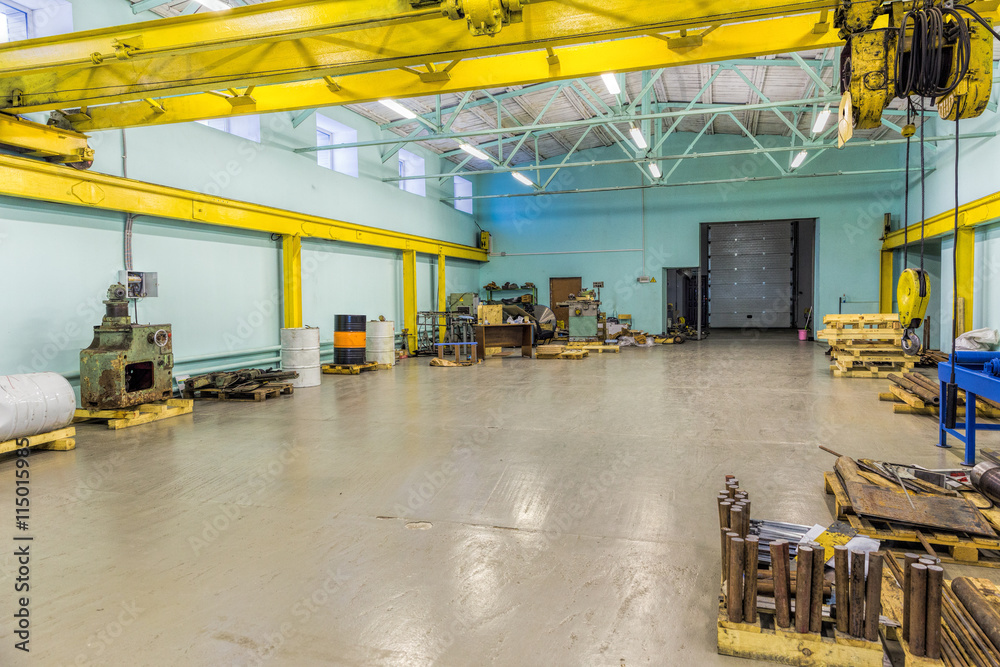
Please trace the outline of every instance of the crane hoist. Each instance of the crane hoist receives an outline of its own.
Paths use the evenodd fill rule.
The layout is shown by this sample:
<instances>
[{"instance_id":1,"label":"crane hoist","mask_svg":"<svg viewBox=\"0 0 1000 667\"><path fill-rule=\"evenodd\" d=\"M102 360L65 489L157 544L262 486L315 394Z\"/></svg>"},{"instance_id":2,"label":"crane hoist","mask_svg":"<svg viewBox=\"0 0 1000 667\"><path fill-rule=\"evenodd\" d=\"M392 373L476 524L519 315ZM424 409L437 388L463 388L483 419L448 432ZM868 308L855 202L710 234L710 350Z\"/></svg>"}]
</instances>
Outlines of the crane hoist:
<instances>
[{"instance_id":1,"label":"crane hoist","mask_svg":"<svg viewBox=\"0 0 1000 667\"><path fill-rule=\"evenodd\" d=\"M942 0L918 0L913 2L873 0L844 0L836 11L834 22L846 44L841 55L841 100L837 144L842 147L856 129L871 129L881 126L883 112L894 99L906 99L913 111L913 97L919 99L922 112L928 98L942 119L953 121L980 116L986 109L992 93L993 38L1000 39L989 22L970 6ZM896 290L903 333L902 347L907 354L916 355L920 350L920 341L915 332L924 319L931 291L929 276L923 268L923 235L921 231L921 268L904 267ZM902 131L907 140L907 194L909 186L909 142L916 129L910 120ZM921 181L924 175L922 136L921 131Z\"/></svg>"}]
</instances>

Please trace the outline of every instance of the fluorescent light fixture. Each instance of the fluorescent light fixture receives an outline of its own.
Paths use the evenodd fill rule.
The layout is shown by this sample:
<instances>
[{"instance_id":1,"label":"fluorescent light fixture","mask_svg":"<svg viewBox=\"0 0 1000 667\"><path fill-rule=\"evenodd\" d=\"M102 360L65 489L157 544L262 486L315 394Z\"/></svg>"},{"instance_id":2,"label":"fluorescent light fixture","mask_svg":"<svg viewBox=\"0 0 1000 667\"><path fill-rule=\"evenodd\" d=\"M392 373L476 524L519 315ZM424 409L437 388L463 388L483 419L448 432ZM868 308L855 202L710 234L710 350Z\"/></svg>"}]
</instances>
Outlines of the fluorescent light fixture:
<instances>
[{"instance_id":1,"label":"fluorescent light fixture","mask_svg":"<svg viewBox=\"0 0 1000 667\"><path fill-rule=\"evenodd\" d=\"M488 161L491 159L486 153L471 145L467 143L461 143L460 148L467 153L481 160Z\"/></svg>"},{"instance_id":2,"label":"fluorescent light fixture","mask_svg":"<svg viewBox=\"0 0 1000 667\"><path fill-rule=\"evenodd\" d=\"M651 174L655 179L659 179L661 177L662 173L657 163L652 161L649 165L649 169Z\"/></svg>"},{"instance_id":3,"label":"fluorescent light fixture","mask_svg":"<svg viewBox=\"0 0 1000 667\"><path fill-rule=\"evenodd\" d=\"M812 129L813 133L819 133L824 130L831 115L830 106L828 103L817 117L814 125Z\"/></svg>"},{"instance_id":4,"label":"fluorescent light fixture","mask_svg":"<svg viewBox=\"0 0 1000 667\"><path fill-rule=\"evenodd\" d=\"M194 0L199 4L212 11L223 11L232 9L232 7L221 0Z\"/></svg>"},{"instance_id":5,"label":"fluorescent light fixture","mask_svg":"<svg viewBox=\"0 0 1000 667\"><path fill-rule=\"evenodd\" d=\"M808 151L803 150L796 154L791 163L791 169L795 169L802 165L808 155Z\"/></svg>"},{"instance_id":6,"label":"fluorescent light fixture","mask_svg":"<svg viewBox=\"0 0 1000 667\"><path fill-rule=\"evenodd\" d=\"M621 89L615 73L602 74L602 79L609 93L616 96L620 94Z\"/></svg>"},{"instance_id":7,"label":"fluorescent light fixture","mask_svg":"<svg viewBox=\"0 0 1000 667\"><path fill-rule=\"evenodd\" d=\"M530 186L534 186L533 182L526 176L520 172L512 172L513 177L520 182L525 185Z\"/></svg>"},{"instance_id":8,"label":"fluorescent light fixture","mask_svg":"<svg viewBox=\"0 0 1000 667\"><path fill-rule=\"evenodd\" d=\"M639 149L648 149L648 144L645 139L641 130L635 127L631 127L630 133L635 143Z\"/></svg>"},{"instance_id":9,"label":"fluorescent light fixture","mask_svg":"<svg viewBox=\"0 0 1000 667\"><path fill-rule=\"evenodd\" d=\"M405 118L410 119L414 119L417 117L415 113L394 100L388 99L383 99L379 102L384 106L394 111Z\"/></svg>"}]
</instances>

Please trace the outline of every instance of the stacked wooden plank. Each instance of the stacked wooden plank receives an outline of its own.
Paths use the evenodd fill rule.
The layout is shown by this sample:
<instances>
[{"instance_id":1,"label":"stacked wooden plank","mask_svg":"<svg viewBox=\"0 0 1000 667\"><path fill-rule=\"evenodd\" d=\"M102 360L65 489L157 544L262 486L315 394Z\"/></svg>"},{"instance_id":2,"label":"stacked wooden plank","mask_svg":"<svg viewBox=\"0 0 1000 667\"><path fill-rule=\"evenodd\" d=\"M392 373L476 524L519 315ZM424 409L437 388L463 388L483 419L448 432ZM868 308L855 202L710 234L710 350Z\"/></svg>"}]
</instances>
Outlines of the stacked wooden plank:
<instances>
[{"instance_id":1,"label":"stacked wooden plank","mask_svg":"<svg viewBox=\"0 0 1000 667\"><path fill-rule=\"evenodd\" d=\"M847 314L827 315L824 319L825 328L817 333L816 338L831 344L833 363L830 368L835 377L858 378L885 378L891 373L907 373L913 369L917 358L906 356L901 347L902 331L898 314Z\"/></svg>"},{"instance_id":2,"label":"stacked wooden plank","mask_svg":"<svg viewBox=\"0 0 1000 667\"><path fill-rule=\"evenodd\" d=\"M887 377L891 381L890 392L878 394L880 400L894 402L894 414L915 414L936 416L939 414L940 392L939 382L916 372L903 375L891 374ZM993 419L1000 418L1000 404L977 396L976 412L979 417ZM959 391L959 401L958 416L965 417L965 391Z\"/></svg>"}]
</instances>

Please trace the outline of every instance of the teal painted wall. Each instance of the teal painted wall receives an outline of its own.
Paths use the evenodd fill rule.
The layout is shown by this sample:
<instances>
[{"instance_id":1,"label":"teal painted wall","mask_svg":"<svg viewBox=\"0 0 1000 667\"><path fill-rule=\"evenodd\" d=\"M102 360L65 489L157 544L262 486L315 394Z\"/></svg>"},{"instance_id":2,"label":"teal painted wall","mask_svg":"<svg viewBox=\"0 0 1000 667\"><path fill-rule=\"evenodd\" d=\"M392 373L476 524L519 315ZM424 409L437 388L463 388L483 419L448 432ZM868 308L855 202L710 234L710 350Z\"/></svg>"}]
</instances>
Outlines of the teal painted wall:
<instances>
[{"instance_id":1,"label":"teal painted wall","mask_svg":"<svg viewBox=\"0 0 1000 667\"><path fill-rule=\"evenodd\" d=\"M482 284L532 281L540 287L540 302L548 303L548 278L562 276L582 276L584 285L604 280L603 309L610 313L630 313L639 329L659 332L662 328L663 299L662 268L699 265L700 223L805 218L817 218L815 282L818 316L837 312L838 297L846 294L851 301L871 303L864 311L877 310L879 266L878 252L884 213L898 215L902 207L902 176L891 174L859 177L851 176L662 188L613 192L477 200L477 214L482 226L493 233L495 257L481 271ZM670 182L765 176L778 173L762 155L683 160ZM863 169L892 169L900 167L900 151L893 146L829 151L801 168L800 173L822 173ZM641 177L633 164L569 169L558 174L550 190L638 185ZM753 148L748 139L731 135L705 136L696 147L698 153ZM478 194L528 192L508 175L479 177ZM573 161L623 157L619 147L586 151ZM665 154L683 153L691 137L676 135L666 143ZM636 279L644 273L657 279L656 284L639 284ZM778 145L786 139L766 137L767 145ZM775 157L787 164L791 153Z\"/></svg>"},{"instance_id":2,"label":"teal painted wall","mask_svg":"<svg viewBox=\"0 0 1000 667\"><path fill-rule=\"evenodd\" d=\"M978 228L976 232L973 309L973 327L1000 329L1000 290L994 286L1000 273L1000 230L994 222ZM962 140L960 145L959 200L963 204L1000 191L996 175L996 156L1000 148L1000 137ZM929 269L933 292L938 295L929 308L932 318L932 335L941 350L950 350L953 284L953 241L950 236L938 242L940 258L939 264ZM926 211L928 217L953 209L955 198L955 144L951 142L941 142L939 149L926 151L927 163L933 170L926 178ZM1000 114L987 110L980 118L963 120L960 124L961 134L1000 131ZM916 175L919 165L914 145L913 167L915 175L911 183L910 205L912 223L920 220L920 185ZM928 126L927 133L935 135L954 135L955 123L935 118ZM994 105L1000 96L995 89L993 99ZM896 252L896 263L901 262L901 254ZM936 329L933 320L938 322Z\"/></svg>"}]
</instances>

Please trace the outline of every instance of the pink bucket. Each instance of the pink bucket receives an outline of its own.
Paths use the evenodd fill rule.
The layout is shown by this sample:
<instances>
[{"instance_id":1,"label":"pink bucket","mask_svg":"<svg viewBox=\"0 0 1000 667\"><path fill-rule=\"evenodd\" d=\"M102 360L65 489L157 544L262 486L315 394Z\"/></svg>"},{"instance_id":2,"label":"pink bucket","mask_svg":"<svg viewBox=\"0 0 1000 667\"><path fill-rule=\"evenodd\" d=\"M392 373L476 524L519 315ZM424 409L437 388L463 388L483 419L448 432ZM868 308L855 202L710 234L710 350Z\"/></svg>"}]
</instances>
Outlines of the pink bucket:
<instances>
[{"instance_id":1,"label":"pink bucket","mask_svg":"<svg viewBox=\"0 0 1000 667\"><path fill-rule=\"evenodd\" d=\"M798 337L800 341L807 341L808 339L808 330L806 329L802 329L798 330Z\"/></svg>"}]
</instances>

